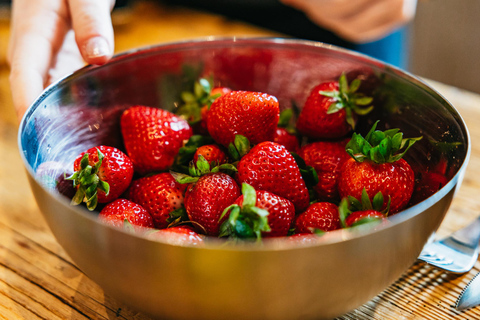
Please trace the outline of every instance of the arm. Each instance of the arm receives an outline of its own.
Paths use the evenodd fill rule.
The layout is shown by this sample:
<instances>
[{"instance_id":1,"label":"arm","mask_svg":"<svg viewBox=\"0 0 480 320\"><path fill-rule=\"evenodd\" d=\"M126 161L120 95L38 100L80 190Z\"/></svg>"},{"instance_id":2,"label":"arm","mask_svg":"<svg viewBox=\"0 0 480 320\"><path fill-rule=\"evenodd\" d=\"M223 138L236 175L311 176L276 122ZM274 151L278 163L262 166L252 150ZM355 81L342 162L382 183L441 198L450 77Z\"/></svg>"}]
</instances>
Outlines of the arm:
<instances>
[{"instance_id":1,"label":"arm","mask_svg":"<svg viewBox=\"0 0 480 320\"><path fill-rule=\"evenodd\" d=\"M284 3L303 11L312 21L325 28L330 30L349 41L360 43L368 42L380 39L396 29L410 21L415 15L417 0L280 0Z\"/></svg>"},{"instance_id":2,"label":"arm","mask_svg":"<svg viewBox=\"0 0 480 320\"><path fill-rule=\"evenodd\" d=\"M104 64L112 56L114 47L113 32L110 15L115 0L13 0L12 7L11 33L7 57L10 65L10 82L14 105L20 120L27 108L49 83L62 76L77 69L86 63L97 64Z\"/></svg>"}]
</instances>

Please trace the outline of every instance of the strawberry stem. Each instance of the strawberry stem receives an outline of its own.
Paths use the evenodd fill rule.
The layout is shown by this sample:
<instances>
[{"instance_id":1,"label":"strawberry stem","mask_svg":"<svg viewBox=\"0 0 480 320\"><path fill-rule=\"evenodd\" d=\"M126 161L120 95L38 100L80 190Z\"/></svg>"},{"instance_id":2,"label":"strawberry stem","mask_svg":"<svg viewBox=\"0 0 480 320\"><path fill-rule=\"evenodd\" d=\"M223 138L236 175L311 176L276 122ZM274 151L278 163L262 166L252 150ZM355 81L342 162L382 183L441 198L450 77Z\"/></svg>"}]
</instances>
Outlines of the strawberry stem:
<instances>
[{"instance_id":1,"label":"strawberry stem","mask_svg":"<svg viewBox=\"0 0 480 320\"><path fill-rule=\"evenodd\" d=\"M193 183L197 182L200 177L209 173L223 172L227 174L231 174L237 171L237 168L232 164L227 163L219 165L215 165L213 168L204 157L204 156L200 154L196 163L191 161L188 168L188 174L171 170L169 171L170 173L178 183L183 184ZM214 162L211 163L214 164Z\"/></svg>"},{"instance_id":2,"label":"strawberry stem","mask_svg":"<svg viewBox=\"0 0 480 320\"><path fill-rule=\"evenodd\" d=\"M201 121L201 108L204 106L210 107L214 100L218 98L221 94L210 95L213 88L213 77L208 78L210 79L201 78L193 84L193 88L189 88L189 89L180 93L180 97L183 102L177 110L176 114L183 116L191 125Z\"/></svg>"},{"instance_id":3,"label":"strawberry stem","mask_svg":"<svg viewBox=\"0 0 480 320\"><path fill-rule=\"evenodd\" d=\"M77 188L76 194L74 196L71 201L71 205L78 205L85 201L88 210L93 211L96 207L98 203L98 197L97 193L99 189L107 195L109 194L110 187L108 183L100 179L98 173L104 159L104 154L96 147L98 160L93 167L89 164L89 154L85 152L80 161L80 169L64 179L73 181L73 187Z\"/></svg>"},{"instance_id":4,"label":"strawberry stem","mask_svg":"<svg viewBox=\"0 0 480 320\"><path fill-rule=\"evenodd\" d=\"M250 143L248 139L245 136L241 135L235 135L234 142L229 144L228 149L229 156L235 161L239 160L250 151Z\"/></svg>"},{"instance_id":5,"label":"strawberry stem","mask_svg":"<svg viewBox=\"0 0 480 320\"><path fill-rule=\"evenodd\" d=\"M181 184L185 184L194 183L198 181L199 177L195 177L182 173L171 171L169 171L172 176L177 182Z\"/></svg>"},{"instance_id":6,"label":"strawberry stem","mask_svg":"<svg viewBox=\"0 0 480 320\"><path fill-rule=\"evenodd\" d=\"M243 201L241 207L237 204L233 204L226 208L222 213L219 220L221 220L228 213L230 213L227 220L220 226L220 237L228 237L246 239L256 238L258 242L261 241L261 232L268 232L271 230L268 224L268 216L269 212L267 210L256 207L256 192L253 187L243 182L242 187Z\"/></svg>"},{"instance_id":7,"label":"strawberry stem","mask_svg":"<svg viewBox=\"0 0 480 320\"><path fill-rule=\"evenodd\" d=\"M373 210L378 212L384 215L384 216L388 216L391 201L390 197L385 208L382 210L384 199L383 195L380 191L374 196L372 202L365 188L363 188L362 192L361 199L359 200L352 196L349 196L342 199L339 205L339 211L340 221L343 228L347 227L345 222L348 216L354 212L358 211L362 211ZM369 219L372 221L378 221L378 218L369 217L371 218L363 218L360 220ZM363 223L358 222L351 226L364 223L368 221L361 222Z\"/></svg>"},{"instance_id":8,"label":"strawberry stem","mask_svg":"<svg viewBox=\"0 0 480 320\"><path fill-rule=\"evenodd\" d=\"M290 152L290 153L293 157L297 165L298 166L303 179L304 180L306 185L309 190L313 188L314 186L318 184L319 180L318 175L316 171L312 166L308 166L303 159L298 154L294 152Z\"/></svg>"},{"instance_id":9,"label":"strawberry stem","mask_svg":"<svg viewBox=\"0 0 480 320\"><path fill-rule=\"evenodd\" d=\"M361 83L361 79L354 79L349 86L346 76L343 72L338 81L339 87L338 91L319 91L320 94L333 99L334 102L332 103L327 111L327 114L335 113L343 109L346 111L346 121L354 130L356 123L353 113L360 115L365 115L373 110L373 106L369 106L372 102L374 98L365 96L361 93L357 93Z\"/></svg>"},{"instance_id":10,"label":"strawberry stem","mask_svg":"<svg viewBox=\"0 0 480 320\"><path fill-rule=\"evenodd\" d=\"M379 121L376 121L365 137L357 133L353 134L351 139L346 146L346 152L358 162L362 162L368 160L378 164L387 163L392 163L402 158L405 154L413 145L417 141L421 140L423 137L411 138L403 138L403 133L399 132L399 129L391 129L384 131L375 130Z\"/></svg>"}]
</instances>

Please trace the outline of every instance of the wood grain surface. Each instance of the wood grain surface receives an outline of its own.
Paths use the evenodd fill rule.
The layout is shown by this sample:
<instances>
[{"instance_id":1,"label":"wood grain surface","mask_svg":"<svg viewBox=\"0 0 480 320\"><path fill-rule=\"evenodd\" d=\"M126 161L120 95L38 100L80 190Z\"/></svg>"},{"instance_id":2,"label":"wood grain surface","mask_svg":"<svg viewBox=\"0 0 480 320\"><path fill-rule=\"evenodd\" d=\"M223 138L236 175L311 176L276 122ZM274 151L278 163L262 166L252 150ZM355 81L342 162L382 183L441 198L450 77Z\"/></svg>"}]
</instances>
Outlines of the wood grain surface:
<instances>
[{"instance_id":1,"label":"wood grain surface","mask_svg":"<svg viewBox=\"0 0 480 320\"><path fill-rule=\"evenodd\" d=\"M56 241L45 222L33 198L22 164L17 145L17 122L9 91L8 70L5 55L9 32L8 17L0 19L0 244L0 319L129 319L145 320L150 318L118 302L106 294L75 265ZM433 268L418 261L393 284L369 302L338 319L480 319L480 307L461 312L456 311L453 306L461 290L480 269L479 261L469 273L462 275L452 275ZM116 12L114 16L117 51L165 42L215 35L276 35L271 32L204 13L181 9L164 8L154 4L140 2L129 12ZM443 236L465 225L480 214L480 185L477 178L480 173L480 96L472 93L438 83L432 82L433 86L458 109L469 127L472 140L472 154L465 178L437 235Z\"/></svg>"}]
</instances>

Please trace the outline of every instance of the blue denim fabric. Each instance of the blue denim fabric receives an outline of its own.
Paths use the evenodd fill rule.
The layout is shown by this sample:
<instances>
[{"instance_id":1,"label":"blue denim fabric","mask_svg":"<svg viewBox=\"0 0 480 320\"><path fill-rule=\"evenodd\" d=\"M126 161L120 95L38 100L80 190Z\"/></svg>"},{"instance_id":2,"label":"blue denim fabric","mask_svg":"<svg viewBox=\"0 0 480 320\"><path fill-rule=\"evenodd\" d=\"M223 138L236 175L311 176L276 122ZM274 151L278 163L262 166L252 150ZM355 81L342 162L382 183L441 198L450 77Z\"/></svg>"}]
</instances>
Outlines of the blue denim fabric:
<instances>
[{"instance_id":1,"label":"blue denim fabric","mask_svg":"<svg viewBox=\"0 0 480 320\"><path fill-rule=\"evenodd\" d=\"M408 59L409 45L409 39L408 28L404 27L396 31L382 39L372 42L364 44L358 44L353 46L353 50L360 52L393 65L403 69L408 69L409 63Z\"/></svg>"}]
</instances>

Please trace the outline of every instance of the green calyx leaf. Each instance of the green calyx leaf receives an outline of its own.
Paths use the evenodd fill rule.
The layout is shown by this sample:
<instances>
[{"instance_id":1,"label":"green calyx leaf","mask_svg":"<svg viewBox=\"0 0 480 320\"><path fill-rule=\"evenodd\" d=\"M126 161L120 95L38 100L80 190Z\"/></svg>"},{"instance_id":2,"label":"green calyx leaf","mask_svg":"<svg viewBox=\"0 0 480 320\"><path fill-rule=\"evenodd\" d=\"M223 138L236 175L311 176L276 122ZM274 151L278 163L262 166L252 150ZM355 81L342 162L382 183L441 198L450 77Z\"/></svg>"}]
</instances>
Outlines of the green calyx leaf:
<instances>
[{"instance_id":1,"label":"green calyx leaf","mask_svg":"<svg viewBox=\"0 0 480 320\"><path fill-rule=\"evenodd\" d=\"M194 183L198 181L199 177L195 177L182 173L173 171L169 171L170 173L177 182L181 184L185 184Z\"/></svg>"},{"instance_id":2,"label":"green calyx leaf","mask_svg":"<svg viewBox=\"0 0 480 320\"><path fill-rule=\"evenodd\" d=\"M124 230L128 232L129 233L135 234L133 233L135 233L135 229L133 225L129 222L127 218L125 218L123 222L123 226Z\"/></svg>"},{"instance_id":3,"label":"green calyx leaf","mask_svg":"<svg viewBox=\"0 0 480 320\"><path fill-rule=\"evenodd\" d=\"M108 195L109 193L110 187L108 183L104 181L100 180L98 182L98 189L103 191L104 193Z\"/></svg>"},{"instance_id":4,"label":"green calyx leaf","mask_svg":"<svg viewBox=\"0 0 480 320\"><path fill-rule=\"evenodd\" d=\"M242 135L235 135L234 142L229 144L228 149L228 153L230 157L231 158L235 161L239 160L250 151L251 148L249 140L244 136Z\"/></svg>"},{"instance_id":5,"label":"green calyx leaf","mask_svg":"<svg viewBox=\"0 0 480 320\"><path fill-rule=\"evenodd\" d=\"M360 200L352 196L349 196L342 199L339 206L339 210L340 220L343 227L346 227L345 219L352 213L358 211L374 210L386 216L388 216L391 201L390 197L385 208L383 210L384 199L383 195L380 191L375 195L371 201L369 196L365 188L363 188L362 193Z\"/></svg>"},{"instance_id":6,"label":"green calyx leaf","mask_svg":"<svg viewBox=\"0 0 480 320\"><path fill-rule=\"evenodd\" d=\"M242 191L241 189L243 196L243 202L242 206L245 207L254 207L256 204L256 192L254 188L250 185L245 183L242 183Z\"/></svg>"},{"instance_id":7,"label":"green calyx leaf","mask_svg":"<svg viewBox=\"0 0 480 320\"><path fill-rule=\"evenodd\" d=\"M362 225L375 223L377 224L381 222L382 220L383 219L379 217L375 217L371 216L373 217L364 217L353 223L352 224L350 227L354 227Z\"/></svg>"},{"instance_id":8,"label":"green calyx leaf","mask_svg":"<svg viewBox=\"0 0 480 320\"><path fill-rule=\"evenodd\" d=\"M238 171L235 165L230 163L226 163L219 165L212 161L211 165L201 154L198 156L198 160L194 164L193 159L189 164L188 169L188 173L181 172L170 170L170 173L178 183L184 184L193 183L197 182L200 177L209 173L221 172L232 175L233 173Z\"/></svg>"},{"instance_id":9,"label":"green calyx leaf","mask_svg":"<svg viewBox=\"0 0 480 320\"><path fill-rule=\"evenodd\" d=\"M188 215L184 206L182 205L181 207L177 209L170 212L169 216L166 220L168 224L167 228L169 228L182 225L187 225L193 227L195 231L202 234L206 234L206 229L199 223L195 221L191 221L188 216Z\"/></svg>"},{"instance_id":10,"label":"green calyx leaf","mask_svg":"<svg viewBox=\"0 0 480 320\"><path fill-rule=\"evenodd\" d=\"M392 129L384 131L375 130L379 121L376 121L364 139L358 132L353 134L351 139L346 146L346 152L358 162L362 162L368 160L378 164L387 163L392 163L402 158L405 154L413 145L417 141L421 140L423 137L411 138L403 138L403 133L399 132L399 129Z\"/></svg>"},{"instance_id":11,"label":"green calyx leaf","mask_svg":"<svg viewBox=\"0 0 480 320\"><path fill-rule=\"evenodd\" d=\"M350 203L348 198L343 198L340 203L338 207L340 221L342 228L346 228L346 219L352 212L350 209ZM353 199L357 200L354 198L353 198Z\"/></svg>"},{"instance_id":12,"label":"green calyx leaf","mask_svg":"<svg viewBox=\"0 0 480 320\"><path fill-rule=\"evenodd\" d=\"M246 221L243 219L236 219L232 227L233 235L233 236L240 239L248 239L255 238L256 234L253 229L251 225Z\"/></svg>"},{"instance_id":13,"label":"green calyx leaf","mask_svg":"<svg viewBox=\"0 0 480 320\"><path fill-rule=\"evenodd\" d=\"M281 110L278 123L278 127L286 128L290 123L291 120L294 113L295 112L291 109L286 109L282 111Z\"/></svg>"},{"instance_id":14,"label":"green calyx leaf","mask_svg":"<svg viewBox=\"0 0 480 320\"><path fill-rule=\"evenodd\" d=\"M213 161L210 163L200 154L196 163L191 162L189 168L190 175L195 177L199 177L209 173L223 172L231 175L232 174L238 171L235 165L230 163L225 163L217 166L217 162Z\"/></svg>"},{"instance_id":15,"label":"green calyx leaf","mask_svg":"<svg viewBox=\"0 0 480 320\"><path fill-rule=\"evenodd\" d=\"M308 189L310 189L317 185L319 181L318 175L314 168L312 166L308 166L305 162L299 155L294 152L290 152L298 166L303 179Z\"/></svg>"},{"instance_id":16,"label":"green calyx leaf","mask_svg":"<svg viewBox=\"0 0 480 320\"><path fill-rule=\"evenodd\" d=\"M350 202L350 206L352 211L357 211L374 210L379 212L387 216L390 208L390 197L385 208L383 208L384 204L384 197L381 191L374 195L371 201L365 187L363 188L361 197L360 201L350 196L348 197Z\"/></svg>"},{"instance_id":17,"label":"green calyx leaf","mask_svg":"<svg viewBox=\"0 0 480 320\"><path fill-rule=\"evenodd\" d=\"M280 128L284 128L289 134L296 135L297 133L296 127L294 121L293 123L292 119L296 112L293 106L294 102L292 102L292 108L285 109L280 112L279 120L277 126Z\"/></svg>"},{"instance_id":18,"label":"green calyx leaf","mask_svg":"<svg viewBox=\"0 0 480 320\"><path fill-rule=\"evenodd\" d=\"M370 205L372 209L380 212L382 209L383 204L384 200L383 194L380 192L379 192L374 196L373 200ZM368 197L368 193L367 195L364 187L364 192L366 196L367 197ZM364 197L363 193L362 192L362 197Z\"/></svg>"},{"instance_id":19,"label":"green calyx leaf","mask_svg":"<svg viewBox=\"0 0 480 320\"><path fill-rule=\"evenodd\" d=\"M224 164L219 165L212 168L211 171L212 173L219 172L227 173L227 174L231 175L236 172L238 171L236 166L235 165L235 164L228 163L224 163Z\"/></svg>"},{"instance_id":20,"label":"green calyx leaf","mask_svg":"<svg viewBox=\"0 0 480 320\"><path fill-rule=\"evenodd\" d=\"M346 111L346 121L354 130L356 125L353 113L360 115L365 115L372 111L373 106L370 106L374 98L369 97L357 92L361 84L361 80L357 78L352 81L349 86L345 73L339 77L338 84L339 82L339 91L319 91L320 94L333 99L333 102L327 111L327 114L335 113L343 109Z\"/></svg>"},{"instance_id":21,"label":"green calyx leaf","mask_svg":"<svg viewBox=\"0 0 480 320\"><path fill-rule=\"evenodd\" d=\"M175 226L180 224L183 222L189 221L189 218L187 213L186 210L183 205L181 207L177 209L170 212L168 217L166 221L167 221L169 227Z\"/></svg>"},{"instance_id":22,"label":"green calyx leaf","mask_svg":"<svg viewBox=\"0 0 480 320\"><path fill-rule=\"evenodd\" d=\"M93 167L89 164L89 154L85 152L80 161L80 169L68 177L65 177L66 180L71 180L73 183L73 187L77 188L76 194L74 196L71 201L71 205L78 205L82 203L86 203L87 209L93 211L96 207L98 203L98 190L103 191L107 196L109 193L110 187L108 183L100 179L98 174L104 158L104 154L97 148L97 152L98 160Z\"/></svg>"},{"instance_id":23,"label":"green calyx leaf","mask_svg":"<svg viewBox=\"0 0 480 320\"><path fill-rule=\"evenodd\" d=\"M183 116L190 124L195 124L201 120L201 110L203 106L210 107L214 100L220 96L220 94L210 95L213 88L213 78L212 76L208 78L201 78L197 81L193 83L193 88L191 87L180 93L180 97L182 102L176 111L176 114Z\"/></svg>"},{"instance_id":24,"label":"green calyx leaf","mask_svg":"<svg viewBox=\"0 0 480 320\"><path fill-rule=\"evenodd\" d=\"M225 215L229 213L228 219L220 226L220 237L228 237L242 239L255 239L260 242L262 232L268 232L271 230L268 224L268 216L269 212L267 210L256 207L256 192L254 188L248 184L242 183L243 204L240 206L236 204L231 205L224 210L220 218L221 221Z\"/></svg>"},{"instance_id":25,"label":"green calyx leaf","mask_svg":"<svg viewBox=\"0 0 480 320\"><path fill-rule=\"evenodd\" d=\"M195 163L192 162L190 166L189 165L190 173L192 176L199 177L206 174L211 172L211 167L207 160L202 156L204 155L199 155L198 158L197 162Z\"/></svg>"},{"instance_id":26,"label":"green calyx leaf","mask_svg":"<svg viewBox=\"0 0 480 320\"><path fill-rule=\"evenodd\" d=\"M386 216L387 216L390 209L390 198L388 199L387 206L382 210L384 200L383 196L381 192L379 192L374 196L372 202L370 199L365 188L363 188L362 193L360 200L351 196L346 197L342 199L338 207L338 212L340 217L340 221L342 228L346 228L347 226L345 221L349 215L356 211L360 211L373 210L377 211ZM351 227L369 222L381 220L381 219L374 217L367 217L361 219L350 226Z\"/></svg>"}]
</instances>

